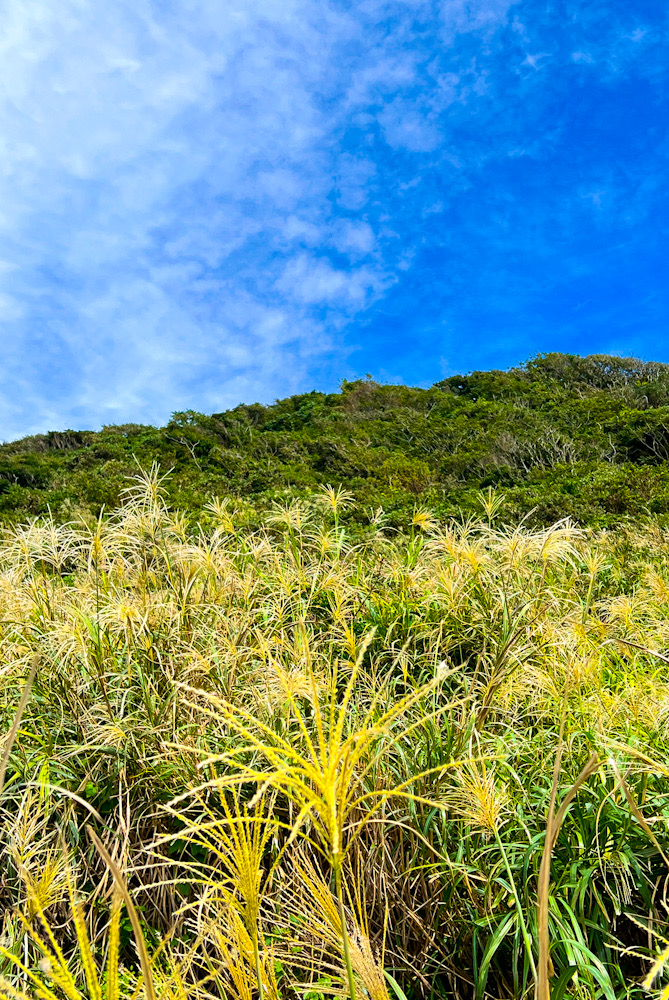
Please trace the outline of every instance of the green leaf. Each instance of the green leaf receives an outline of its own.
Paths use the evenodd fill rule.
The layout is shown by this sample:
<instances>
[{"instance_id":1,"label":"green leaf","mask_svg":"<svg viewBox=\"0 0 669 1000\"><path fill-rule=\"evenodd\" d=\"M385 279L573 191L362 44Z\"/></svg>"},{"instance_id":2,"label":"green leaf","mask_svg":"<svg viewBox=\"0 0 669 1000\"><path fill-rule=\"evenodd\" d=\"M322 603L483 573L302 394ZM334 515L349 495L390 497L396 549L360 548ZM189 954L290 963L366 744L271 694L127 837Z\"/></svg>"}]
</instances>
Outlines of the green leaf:
<instances>
[{"instance_id":1,"label":"green leaf","mask_svg":"<svg viewBox=\"0 0 669 1000\"><path fill-rule=\"evenodd\" d=\"M509 913L503 920L491 936L486 946L479 971L476 987L476 1000L480 1000L484 992L490 965L504 938L509 931L514 921L515 913Z\"/></svg>"},{"instance_id":2,"label":"green leaf","mask_svg":"<svg viewBox=\"0 0 669 1000\"><path fill-rule=\"evenodd\" d=\"M398 1000L408 1000L404 992L396 980L388 971L384 969L384 975Z\"/></svg>"},{"instance_id":3,"label":"green leaf","mask_svg":"<svg viewBox=\"0 0 669 1000\"><path fill-rule=\"evenodd\" d=\"M567 987L577 972L577 967L569 965L551 985L551 1000L561 1000L565 992Z\"/></svg>"}]
</instances>

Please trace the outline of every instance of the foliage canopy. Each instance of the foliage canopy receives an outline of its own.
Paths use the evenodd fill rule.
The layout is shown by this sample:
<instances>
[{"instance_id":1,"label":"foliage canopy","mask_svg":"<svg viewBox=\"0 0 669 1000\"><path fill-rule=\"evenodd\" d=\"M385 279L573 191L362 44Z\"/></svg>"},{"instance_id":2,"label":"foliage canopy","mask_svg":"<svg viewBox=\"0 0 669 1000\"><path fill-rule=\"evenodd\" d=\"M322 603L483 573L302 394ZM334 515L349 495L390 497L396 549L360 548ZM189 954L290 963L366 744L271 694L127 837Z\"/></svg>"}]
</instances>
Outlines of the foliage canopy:
<instances>
[{"instance_id":1,"label":"foliage canopy","mask_svg":"<svg viewBox=\"0 0 669 1000\"><path fill-rule=\"evenodd\" d=\"M417 501L443 516L474 512L476 492L489 486L504 488L510 514L544 525L568 515L581 524L610 527L628 518L669 515L669 365L607 355L578 356L554 353L537 356L518 368L449 377L426 389L361 380L343 383L338 393L301 393L268 406L244 404L222 413L177 412L164 428L131 424L105 427L100 431L63 431L37 435L0 446L0 519L14 522L51 511L58 520L68 520L77 509L94 514L117 505L128 475L154 461L173 472L169 486L169 501L194 517L211 495L243 496L260 515L280 496L306 496L327 483L343 483L356 499L348 520L367 524L369 508L383 507L395 527L406 527Z\"/></svg>"}]
</instances>

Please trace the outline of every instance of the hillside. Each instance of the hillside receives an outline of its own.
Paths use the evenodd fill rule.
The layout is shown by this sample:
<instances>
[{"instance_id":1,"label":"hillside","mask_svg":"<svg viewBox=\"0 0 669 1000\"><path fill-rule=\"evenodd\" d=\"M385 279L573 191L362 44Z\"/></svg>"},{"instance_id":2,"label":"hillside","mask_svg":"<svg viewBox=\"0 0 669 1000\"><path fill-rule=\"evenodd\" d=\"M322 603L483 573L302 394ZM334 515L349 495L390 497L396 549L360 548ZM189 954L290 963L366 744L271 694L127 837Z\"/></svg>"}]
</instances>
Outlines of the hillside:
<instances>
[{"instance_id":1,"label":"hillside","mask_svg":"<svg viewBox=\"0 0 669 1000\"><path fill-rule=\"evenodd\" d=\"M475 493L488 486L504 488L509 515L545 525L568 515L584 525L612 526L624 519L669 514L669 365L601 355L547 354L509 371L491 371L447 378L428 389L378 384L368 379L344 383L339 392L298 394L270 405L242 405L225 412L206 415L192 411L178 413L162 428L132 424L106 427L101 431L56 431L0 445L0 519L14 522L50 511L62 521L83 510L95 514L116 505L138 461L144 468L156 460L163 471L174 470L168 485L168 501L188 513L196 513L212 495L232 494L247 498L257 510L287 495L301 495L322 485L343 483L356 499L348 518L365 523L370 508L382 506L395 526L403 526L416 505L427 506L442 516L475 510Z\"/></svg>"},{"instance_id":2,"label":"hillside","mask_svg":"<svg viewBox=\"0 0 669 1000\"><path fill-rule=\"evenodd\" d=\"M528 1000L643 1000L668 996L669 742L669 537L663 527L669 493L664 427L669 407L669 367L615 359L551 355L514 370L447 379L428 390L355 382L328 396L315 393L211 416L179 414L165 428L133 427L43 435L2 447L5 525L0 533L0 1000ZM584 531L562 517L567 513L599 525L630 519L614 531ZM444 521L430 512L460 509L477 515Z\"/></svg>"}]
</instances>

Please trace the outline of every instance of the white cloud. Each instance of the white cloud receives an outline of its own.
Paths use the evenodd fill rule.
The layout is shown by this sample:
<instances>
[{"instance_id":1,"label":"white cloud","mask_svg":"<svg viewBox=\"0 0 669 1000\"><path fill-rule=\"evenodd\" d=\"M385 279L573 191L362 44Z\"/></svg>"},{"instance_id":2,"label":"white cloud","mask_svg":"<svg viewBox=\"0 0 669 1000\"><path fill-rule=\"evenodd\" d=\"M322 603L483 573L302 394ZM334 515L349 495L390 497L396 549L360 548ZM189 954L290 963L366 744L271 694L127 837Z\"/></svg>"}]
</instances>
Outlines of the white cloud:
<instances>
[{"instance_id":1,"label":"white cloud","mask_svg":"<svg viewBox=\"0 0 669 1000\"><path fill-rule=\"evenodd\" d=\"M335 227L334 236L334 244L337 250L343 253L350 253L356 255L367 255L373 250L375 241L374 233L370 225L365 222L356 222L349 220L343 220Z\"/></svg>"},{"instance_id":2,"label":"white cloud","mask_svg":"<svg viewBox=\"0 0 669 1000\"><path fill-rule=\"evenodd\" d=\"M369 267L360 267L350 271L336 269L327 260L315 258L303 254L288 263L282 275L276 283L277 289L304 303L315 304L329 304L339 301L341 307L343 303L359 308L373 295L383 289L384 282L381 276Z\"/></svg>"},{"instance_id":3,"label":"white cloud","mask_svg":"<svg viewBox=\"0 0 669 1000\"><path fill-rule=\"evenodd\" d=\"M264 399L297 387L317 355L342 358L317 313L327 305L332 332L381 294L408 256L385 258L379 251L374 193L378 168L375 155L333 152L332 137L347 119L369 128L379 119L390 143L409 150L434 149L440 140L434 107L426 123L423 104L401 94L417 80L417 56L404 45L411 32L406 5L369 4L362 15L374 29L389 8L398 19L396 34L359 57L349 78L338 58L356 39L361 25L337 5L307 0L241 0L234 8L212 0L166 5L156 0L140 0L131 7L117 0L7 0L0 53L2 144L0 251L15 269L0 276L1 360L5 376L1 437L45 428L47 422L97 424L114 419L162 420L172 407L234 405L239 385L253 386ZM463 7L444 21L470 29L491 20L482 7L469 16ZM457 77L446 75L445 91L451 101ZM348 259L345 267L328 259L329 249ZM424 17L430 6L417 2L413 12Z\"/></svg>"},{"instance_id":4,"label":"white cloud","mask_svg":"<svg viewBox=\"0 0 669 1000\"><path fill-rule=\"evenodd\" d=\"M441 134L434 113L421 113L421 109L415 107L414 103L406 100L399 99L388 104L378 117L384 132L386 140L391 146L415 152L428 152L433 150L441 143Z\"/></svg>"},{"instance_id":5,"label":"white cloud","mask_svg":"<svg viewBox=\"0 0 669 1000\"><path fill-rule=\"evenodd\" d=\"M346 311L360 282L353 270L351 286L325 271L312 275L311 289L272 303L272 289L286 266L273 245L286 228L285 215L300 209L314 238L327 226L328 151L318 148L329 128L328 114L318 107L318 85L323 80L329 49L349 31L348 19L305 2L242 2L235 11L212 1L169 6L141 0L131 8L117 1L101 5L91 0L10 0L5 6L0 66L3 169L0 175L0 250L14 270L0 275L0 358L5 376L0 437L45 428L45 421L101 423L110 417L161 420L174 406L196 405L201 394L215 407L237 402L229 386L241 384L237 368L247 368L246 383L288 392L305 372L299 336L331 352L327 338L315 338L303 306L317 300L320 287L334 306L340 291ZM289 376L276 353L285 348L295 352Z\"/></svg>"},{"instance_id":6,"label":"white cloud","mask_svg":"<svg viewBox=\"0 0 669 1000\"><path fill-rule=\"evenodd\" d=\"M509 97L494 76L501 66L516 74L527 52L542 52L528 9L522 27L523 53L505 46L502 30L516 4L511 0L367 0L352 6L331 0L179 0L4 0L0 58L0 439L67 424L95 426L115 420L163 421L173 408L219 409L253 397L267 400L313 383L314 373L331 382L345 372L347 350L341 332L412 267L422 240L413 224L445 212L483 163L529 149L528 134L514 122L500 140L496 132L499 107ZM575 30L567 53L591 51L589 32ZM643 54L653 37L636 32L627 45ZM550 130L531 147L533 159L556 138Z\"/></svg>"},{"instance_id":7,"label":"white cloud","mask_svg":"<svg viewBox=\"0 0 669 1000\"><path fill-rule=\"evenodd\" d=\"M510 9L520 0L442 0L441 13L447 34L452 38L456 33L479 32L491 32L504 22Z\"/></svg>"}]
</instances>

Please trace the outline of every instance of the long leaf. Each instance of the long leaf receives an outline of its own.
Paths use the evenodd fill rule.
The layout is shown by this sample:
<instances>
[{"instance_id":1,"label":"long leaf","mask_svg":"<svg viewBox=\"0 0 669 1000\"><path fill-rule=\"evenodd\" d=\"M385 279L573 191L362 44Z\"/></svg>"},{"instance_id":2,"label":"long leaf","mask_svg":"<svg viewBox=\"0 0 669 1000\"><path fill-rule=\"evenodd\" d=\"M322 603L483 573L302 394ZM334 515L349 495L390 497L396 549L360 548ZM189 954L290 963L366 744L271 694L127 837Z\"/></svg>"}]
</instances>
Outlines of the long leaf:
<instances>
[{"instance_id":1,"label":"long leaf","mask_svg":"<svg viewBox=\"0 0 669 1000\"><path fill-rule=\"evenodd\" d=\"M0 763L0 796L3 790L7 766L13 745L17 736L21 720L29 699L34 680L39 662L39 654L35 653L32 659L30 670L16 711L13 723L6 740L5 746Z\"/></svg>"},{"instance_id":2,"label":"long leaf","mask_svg":"<svg viewBox=\"0 0 669 1000\"><path fill-rule=\"evenodd\" d=\"M115 882L126 906L131 923L140 961L147 1000L157 1000L152 974L151 964L136 908L129 894L125 880L122 874L95 832L88 826L87 831L90 838L111 872Z\"/></svg>"}]
</instances>

